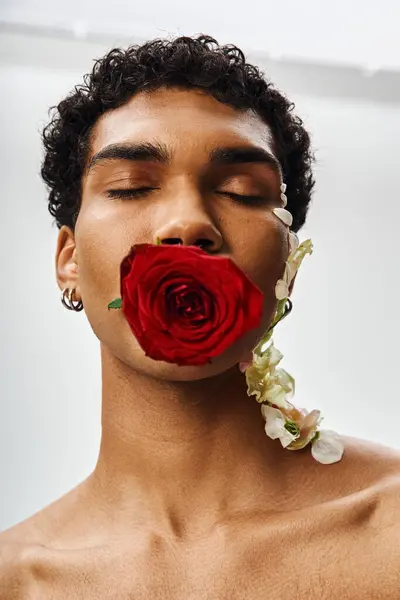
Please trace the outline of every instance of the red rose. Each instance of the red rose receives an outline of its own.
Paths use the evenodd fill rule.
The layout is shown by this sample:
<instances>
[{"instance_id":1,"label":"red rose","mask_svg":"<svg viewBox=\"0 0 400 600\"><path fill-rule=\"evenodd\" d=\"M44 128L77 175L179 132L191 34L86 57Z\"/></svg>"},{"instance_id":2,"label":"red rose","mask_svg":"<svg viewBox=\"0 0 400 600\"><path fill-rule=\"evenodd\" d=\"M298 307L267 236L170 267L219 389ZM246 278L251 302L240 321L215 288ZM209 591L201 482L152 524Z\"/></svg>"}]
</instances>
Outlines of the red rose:
<instances>
[{"instance_id":1,"label":"red rose","mask_svg":"<svg viewBox=\"0 0 400 600\"><path fill-rule=\"evenodd\" d=\"M133 246L127 257L123 259L120 270L122 309L132 331L146 355L154 359L183 365L202 365L219 355L241 336L261 323L263 307L263 293L231 259L208 255L204 250L193 246L139 244Z\"/></svg>"}]
</instances>

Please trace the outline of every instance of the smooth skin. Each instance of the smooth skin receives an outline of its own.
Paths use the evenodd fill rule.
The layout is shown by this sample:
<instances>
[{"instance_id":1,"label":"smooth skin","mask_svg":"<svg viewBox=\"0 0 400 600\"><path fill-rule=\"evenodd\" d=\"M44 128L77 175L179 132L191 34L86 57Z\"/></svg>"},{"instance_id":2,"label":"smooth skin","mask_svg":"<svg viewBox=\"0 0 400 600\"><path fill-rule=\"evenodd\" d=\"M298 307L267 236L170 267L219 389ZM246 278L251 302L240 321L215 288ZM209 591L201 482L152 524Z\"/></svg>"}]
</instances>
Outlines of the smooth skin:
<instances>
[{"instance_id":1,"label":"smooth skin","mask_svg":"<svg viewBox=\"0 0 400 600\"><path fill-rule=\"evenodd\" d=\"M247 396L245 378L238 367L270 323L276 307L274 288L283 271L288 252L288 229L271 211L280 205L281 175L270 130L254 113L236 110L196 90L161 89L136 95L126 104L101 116L93 129L87 168L82 181L82 205L74 233L67 226L60 229L56 255L57 280L60 288L75 288L101 347L102 375L102 438L98 461L93 473L69 493L23 522L0 534L0 600L70 600L190 600L387 599L400 599L400 452L378 445L344 436L345 454L341 462L326 467L312 459L309 448L291 453L266 436L259 404ZM138 345L120 311L108 311L107 304L119 294L119 264L133 243L154 243L159 236L163 243L202 244L210 253L231 258L265 293L264 317L260 329L249 333L206 367L183 367L150 359Z\"/></svg>"}]
</instances>

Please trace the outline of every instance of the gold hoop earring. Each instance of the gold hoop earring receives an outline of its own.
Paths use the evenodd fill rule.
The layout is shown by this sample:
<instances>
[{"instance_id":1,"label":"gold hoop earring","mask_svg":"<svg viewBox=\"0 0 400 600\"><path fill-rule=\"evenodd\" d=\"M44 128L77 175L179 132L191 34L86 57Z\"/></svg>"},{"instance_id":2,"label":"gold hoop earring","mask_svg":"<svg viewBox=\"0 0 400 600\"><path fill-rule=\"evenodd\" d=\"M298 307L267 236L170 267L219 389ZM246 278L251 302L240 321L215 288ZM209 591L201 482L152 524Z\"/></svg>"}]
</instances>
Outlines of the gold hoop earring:
<instances>
[{"instance_id":1,"label":"gold hoop earring","mask_svg":"<svg viewBox=\"0 0 400 600\"><path fill-rule=\"evenodd\" d=\"M61 301L65 308L72 311L79 312L83 310L83 304L81 300L76 300L75 295L76 287L71 290L69 288L65 288L62 292L61 297Z\"/></svg>"}]
</instances>

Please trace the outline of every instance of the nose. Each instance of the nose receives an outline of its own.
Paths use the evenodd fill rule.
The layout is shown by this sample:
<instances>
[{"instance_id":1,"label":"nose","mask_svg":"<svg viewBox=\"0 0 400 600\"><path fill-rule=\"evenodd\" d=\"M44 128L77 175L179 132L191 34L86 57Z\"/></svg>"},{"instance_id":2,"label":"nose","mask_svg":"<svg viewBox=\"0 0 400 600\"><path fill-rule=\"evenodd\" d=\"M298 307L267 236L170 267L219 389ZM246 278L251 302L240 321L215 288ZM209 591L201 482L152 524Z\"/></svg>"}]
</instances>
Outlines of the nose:
<instances>
[{"instance_id":1,"label":"nose","mask_svg":"<svg viewBox=\"0 0 400 600\"><path fill-rule=\"evenodd\" d=\"M191 218L175 218L170 220L156 231L155 237L160 239L162 244L190 245L199 247L208 252L213 253L220 250L223 242L221 234L218 229L200 213L196 217L195 213Z\"/></svg>"}]
</instances>

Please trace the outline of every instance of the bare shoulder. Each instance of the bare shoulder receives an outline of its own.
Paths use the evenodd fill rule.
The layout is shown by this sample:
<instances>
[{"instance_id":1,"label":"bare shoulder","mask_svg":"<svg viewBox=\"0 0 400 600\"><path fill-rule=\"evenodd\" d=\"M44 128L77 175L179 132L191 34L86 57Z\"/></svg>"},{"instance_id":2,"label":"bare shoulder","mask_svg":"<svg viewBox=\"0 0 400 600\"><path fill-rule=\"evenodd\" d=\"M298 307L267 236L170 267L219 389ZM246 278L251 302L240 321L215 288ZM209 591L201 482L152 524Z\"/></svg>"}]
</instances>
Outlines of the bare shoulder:
<instances>
[{"instance_id":1,"label":"bare shoulder","mask_svg":"<svg viewBox=\"0 0 400 600\"><path fill-rule=\"evenodd\" d=\"M30 558L38 546L32 541L27 541L27 537L33 539L32 535L27 535L26 527L18 525L4 532L0 533L0 600L19 600L27 597L27 591L30 583L29 570L29 566L32 562Z\"/></svg>"},{"instance_id":2,"label":"bare shoulder","mask_svg":"<svg viewBox=\"0 0 400 600\"><path fill-rule=\"evenodd\" d=\"M382 444L352 437L344 436L343 439L345 448L344 455L341 461L335 465L331 465L331 468L337 466L337 474L339 486L342 492L372 489L388 489L397 487L397 481L400 481L400 450L389 447Z\"/></svg>"},{"instance_id":3,"label":"bare shoulder","mask_svg":"<svg viewBox=\"0 0 400 600\"><path fill-rule=\"evenodd\" d=\"M57 524L66 522L73 511L85 482L84 482L29 517L4 531L0 532L0 600L12 600L27 599L34 591L37 574L35 565L39 564L42 556L45 555L51 545L51 541L56 537Z\"/></svg>"},{"instance_id":4,"label":"bare shoulder","mask_svg":"<svg viewBox=\"0 0 400 600\"><path fill-rule=\"evenodd\" d=\"M392 558L397 561L400 568L400 451L377 443L351 437L343 437L345 451L342 460L334 465L324 466L325 470L322 475L322 483L326 491L331 485L331 491L326 501L333 506L341 506L348 510L350 516L354 510L355 523L362 524L376 542L378 547L381 540L387 550L393 550Z\"/></svg>"},{"instance_id":5,"label":"bare shoulder","mask_svg":"<svg viewBox=\"0 0 400 600\"><path fill-rule=\"evenodd\" d=\"M378 443L348 436L342 436L345 450L340 462L330 465L315 465L315 460L312 468L316 469L315 478L318 482L322 501L338 500L352 497L374 495L378 494L390 504L399 492L400 486L400 451ZM398 509L400 513L400 502Z\"/></svg>"},{"instance_id":6,"label":"bare shoulder","mask_svg":"<svg viewBox=\"0 0 400 600\"><path fill-rule=\"evenodd\" d=\"M338 471L339 479L339 486L342 490L337 505L343 508L349 518L343 522L344 528L343 549L349 551L352 547L358 555L360 573L364 574L364 581L371 580L371 597L398 598L400 587L400 451L379 444L353 438L344 438L347 445L347 458L343 457L342 472Z\"/></svg>"}]
</instances>

